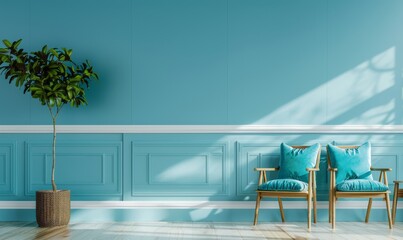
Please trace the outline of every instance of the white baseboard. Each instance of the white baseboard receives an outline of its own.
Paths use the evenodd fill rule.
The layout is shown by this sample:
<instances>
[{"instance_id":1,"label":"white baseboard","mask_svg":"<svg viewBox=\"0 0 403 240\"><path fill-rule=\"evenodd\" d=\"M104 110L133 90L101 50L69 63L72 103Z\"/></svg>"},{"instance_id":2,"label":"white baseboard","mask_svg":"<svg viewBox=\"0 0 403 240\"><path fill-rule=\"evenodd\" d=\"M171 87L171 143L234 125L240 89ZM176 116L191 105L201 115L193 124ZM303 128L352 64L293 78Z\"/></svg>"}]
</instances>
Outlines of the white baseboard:
<instances>
[{"instance_id":1,"label":"white baseboard","mask_svg":"<svg viewBox=\"0 0 403 240\"><path fill-rule=\"evenodd\" d=\"M255 201L71 201L71 209L255 209ZM0 209L35 209L35 201L0 201ZM366 209L368 202L366 201L337 201L337 209ZM284 208L291 209L306 209L307 203L306 201L283 201ZM277 201L264 201L260 203L262 209L278 209L278 205ZM372 205L372 209L386 209L385 201L374 201ZM328 201L317 201L317 209L328 209ZM399 203L397 208L403 208L403 203Z\"/></svg>"}]
</instances>

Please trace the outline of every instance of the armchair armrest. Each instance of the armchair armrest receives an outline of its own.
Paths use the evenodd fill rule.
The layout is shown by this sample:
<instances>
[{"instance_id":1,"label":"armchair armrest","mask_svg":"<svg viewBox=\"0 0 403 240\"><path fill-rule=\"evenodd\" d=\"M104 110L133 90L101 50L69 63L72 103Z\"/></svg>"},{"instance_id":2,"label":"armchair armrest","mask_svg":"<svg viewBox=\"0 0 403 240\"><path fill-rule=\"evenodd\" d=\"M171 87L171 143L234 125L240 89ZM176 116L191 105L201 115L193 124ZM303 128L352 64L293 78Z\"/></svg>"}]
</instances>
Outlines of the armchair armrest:
<instances>
[{"instance_id":1,"label":"armchair armrest","mask_svg":"<svg viewBox=\"0 0 403 240\"><path fill-rule=\"evenodd\" d=\"M309 175L308 184L309 184L308 187L308 191L316 191L316 176L315 176L317 171L319 171L319 168L306 168L306 171L307 169Z\"/></svg>"},{"instance_id":2,"label":"armchair armrest","mask_svg":"<svg viewBox=\"0 0 403 240\"><path fill-rule=\"evenodd\" d=\"M385 172L393 170L390 168L375 168L371 167L370 170L373 171L380 171L379 182L382 182L382 179L385 185L388 185L387 173Z\"/></svg>"},{"instance_id":3,"label":"armchair armrest","mask_svg":"<svg viewBox=\"0 0 403 240\"><path fill-rule=\"evenodd\" d=\"M332 172L335 172L339 170L336 168L330 168L329 166L328 170Z\"/></svg>"},{"instance_id":4,"label":"armchair armrest","mask_svg":"<svg viewBox=\"0 0 403 240\"><path fill-rule=\"evenodd\" d=\"M255 171L259 171L259 176L258 185L262 184L264 180L266 183L267 179L267 176L266 171L278 171L279 169L279 167L275 168L255 168Z\"/></svg>"},{"instance_id":5,"label":"armchair armrest","mask_svg":"<svg viewBox=\"0 0 403 240\"><path fill-rule=\"evenodd\" d=\"M392 169L390 168L372 168L371 166L370 170L375 171L392 171Z\"/></svg>"},{"instance_id":6,"label":"armchair armrest","mask_svg":"<svg viewBox=\"0 0 403 240\"><path fill-rule=\"evenodd\" d=\"M278 171L279 169L279 167L275 167L277 168L255 168L255 171Z\"/></svg>"}]
</instances>

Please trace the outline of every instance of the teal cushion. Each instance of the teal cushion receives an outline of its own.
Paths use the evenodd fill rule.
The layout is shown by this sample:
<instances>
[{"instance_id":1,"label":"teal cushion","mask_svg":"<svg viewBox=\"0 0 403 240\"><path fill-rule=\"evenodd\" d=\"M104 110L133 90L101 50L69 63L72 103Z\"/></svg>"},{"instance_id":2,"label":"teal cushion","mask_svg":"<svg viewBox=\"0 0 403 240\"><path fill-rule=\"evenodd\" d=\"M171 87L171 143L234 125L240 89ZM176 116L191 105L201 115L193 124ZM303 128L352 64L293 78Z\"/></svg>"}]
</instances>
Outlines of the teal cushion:
<instances>
[{"instance_id":1,"label":"teal cushion","mask_svg":"<svg viewBox=\"0 0 403 240\"><path fill-rule=\"evenodd\" d=\"M355 179L362 179L373 180L372 175L370 170L371 164L371 146L368 141L357 148L351 149L343 149L336 146L332 144L328 144L327 150L330 157L331 166L338 169L336 173L336 184L340 183L346 180Z\"/></svg>"},{"instance_id":2,"label":"teal cushion","mask_svg":"<svg viewBox=\"0 0 403 240\"><path fill-rule=\"evenodd\" d=\"M355 191L364 192L381 192L389 190L388 186L380 182L371 180L361 179L355 179L353 180L347 180L340 183L336 185L336 190L341 191L349 192L352 191L357 192Z\"/></svg>"},{"instance_id":3,"label":"teal cushion","mask_svg":"<svg viewBox=\"0 0 403 240\"><path fill-rule=\"evenodd\" d=\"M279 179L294 179L299 180L304 182L308 182L308 172L305 168L315 168L318 154L320 150L320 144L317 143L309 147L304 149L294 148L286 144L282 143L280 147L281 155L280 161Z\"/></svg>"},{"instance_id":4,"label":"teal cushion","mask_svg":"<svg viewBox=\"0 0 403 240\"><path fill-rule=\"evenodd\" d=\"M275 191L285 191L296 192L307 191L308 189L308 184L304 182L298 180L290 179L275 179L277 180L272 180L264 183L258 186L258 190Z\"/></svg>"}]
</instances>

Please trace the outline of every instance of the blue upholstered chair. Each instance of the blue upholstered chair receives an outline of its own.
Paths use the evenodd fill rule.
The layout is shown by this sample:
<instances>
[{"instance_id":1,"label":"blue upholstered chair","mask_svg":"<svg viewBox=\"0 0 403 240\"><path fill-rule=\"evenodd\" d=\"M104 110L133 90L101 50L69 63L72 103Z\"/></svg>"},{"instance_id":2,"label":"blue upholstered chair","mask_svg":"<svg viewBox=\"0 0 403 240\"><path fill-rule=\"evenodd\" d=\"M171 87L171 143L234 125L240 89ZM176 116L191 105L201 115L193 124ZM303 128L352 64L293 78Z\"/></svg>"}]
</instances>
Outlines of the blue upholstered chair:
<instances>
[{"instance_id":1,"label":"blue upholstered chair","mask_svg":"<svg viewBox=\"0 0 403 240\"><path fill-rule=\"evenodd\" d=\"M392 170L389 168L371 168L371 144L368 142L360 146L336 146L330 143L327 147L327 153L328 165L330 173L329 202L329 222L332 223L332 228L335 229L336 215L336 201L340 198L369 198L365 222L367 223L369 219L373 198L381 198L386 201L386 207L390 230L392 227L391 214L390 209L389 192L387 176L386 172ZM373 180L372 173L371 171L380 171L379 181Z\"/></svg>"},{"instance_id":2,"label":"blue upholstered chair","mask_svg":"<svg viewBox=\"0 0 403 240\"><path fill-rule=\"evenodd\" d=\"M264 197L274 197L278 199L280 213L283 222L285 221L282 202L281 198L303 198L307 200L308 204L308 229L311 229L312 200L313 201L314 217L314 222L316 223L317 212L316 209L316 181L315 172L319 170L320 154L321 144L315 144L311 146L289 146L283 143L280 146L281 150L281 155L279 167L275 168L256 168L255 170L259 172L259 176L255 210L254 225L257 224L261 199ZM266 172L270 171L279 171L278 179L268 180Z\"/></svg>"}]
</instances>

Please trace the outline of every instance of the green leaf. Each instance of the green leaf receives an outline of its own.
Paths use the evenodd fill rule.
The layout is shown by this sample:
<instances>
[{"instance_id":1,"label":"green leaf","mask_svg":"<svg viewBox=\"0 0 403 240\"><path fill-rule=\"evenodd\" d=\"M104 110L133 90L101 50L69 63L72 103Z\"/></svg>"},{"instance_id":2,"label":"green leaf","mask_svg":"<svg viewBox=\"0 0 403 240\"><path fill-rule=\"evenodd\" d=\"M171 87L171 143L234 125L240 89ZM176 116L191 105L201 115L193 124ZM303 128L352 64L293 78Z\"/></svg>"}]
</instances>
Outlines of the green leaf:
<instances>
[{"instance_id":1,"label":"green leaf","mask_svg":"<svg viewBox=\"0 0 403 240\"><path fill-rule=\"evenodd\" d=\"M15 48L19 48L18 47L22 41L22 39L20 39L14 42L13 42L12 46Z\"/></svg>"},{"instance_id":2,"label":"green leaf","mask_svg":"<svg viewBox=\"0 0 403 240\"><path fill-rule=\"evenodd\" d=\"M59 57L59 54L57 52L54 48L51 48L50 51L54 56Z\"/></svg>"},{"instance_id":3,"label":"green leaf","mask_svg":"<svg viewBox=\"0 0 403 240\"><path fill-rule=\"evenodd\" d=\"M42 89L38 87L31 86L29 89L31 91L42 91Z\"/></svg>"},{"instance_id":4,"label":"green leaf","mask_svg":"<svg viewBox=\"0 0 403 240\"><path fill-rule=\"evenodd\" d=\"M52 107L55 105L55 100L53 98L49 98L48 103L49 101L49 106Z\"/></svg>"},{"instance_id":5,"label":"green leaf","mask_svg":"<svg viewBox=\"0 0 403 240\"><path fill-rule=\"evenodd\" d=\"M5 39L4 38L3 42L6 47L10 48L12 46L11 42Z\"/></svg>"},{"instance_id":6,"label":"green leaf","mask_svg":"<svg viewBox=\"0 0 403 240\"><path fill-rule=\"evenodd\" d=\"M9 62L9 56L5 55L2 55L1 57L1 61L4 62Z\"/></svg>"},{"instance_id":7,"label":"green leaf","mask_svg":"<svg viewBox=\"0 0 403 240\"><path fill-rule=\"evenodd\" d=\"M56 104L59 108L62 104L62 102L60 98L56 98Z\"/></svg>"},{"instance_id":8,"label":"green leaf","mask_svg":"<svg viewBox=\"0 0 403 240\"><path fill-rule=\"evenodd\" d=\"M61 86L58 82L53 88L54 92L55 91L61 87Z\"/></svg>"}]
</instances>

